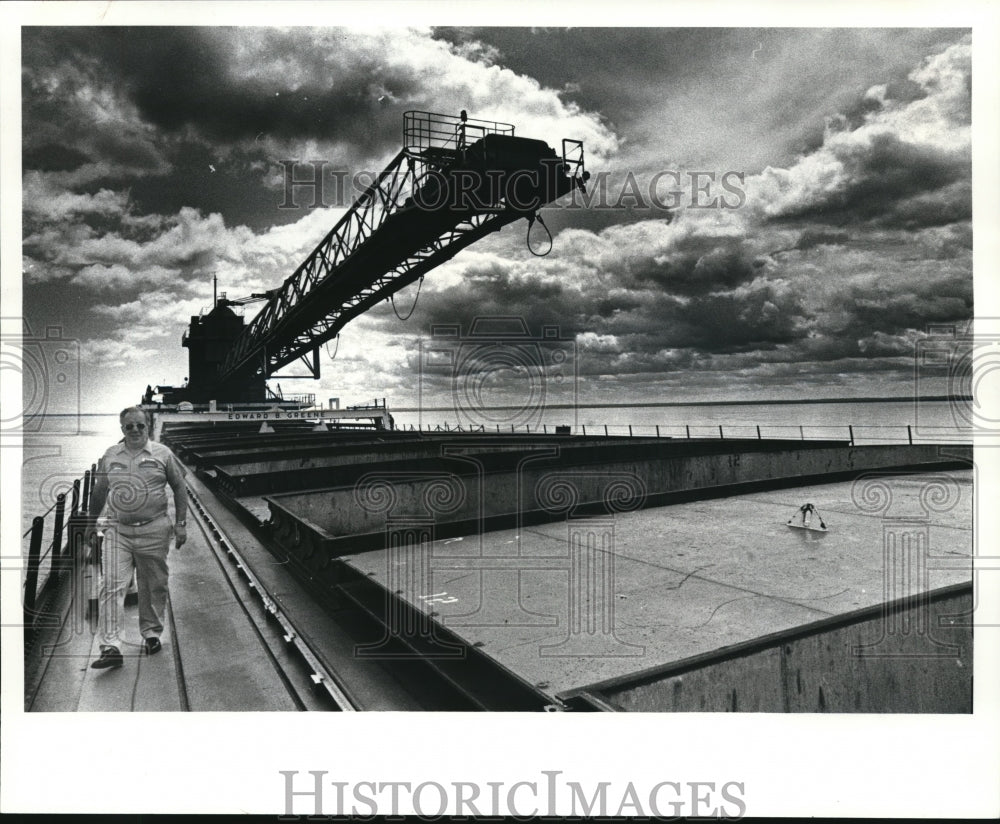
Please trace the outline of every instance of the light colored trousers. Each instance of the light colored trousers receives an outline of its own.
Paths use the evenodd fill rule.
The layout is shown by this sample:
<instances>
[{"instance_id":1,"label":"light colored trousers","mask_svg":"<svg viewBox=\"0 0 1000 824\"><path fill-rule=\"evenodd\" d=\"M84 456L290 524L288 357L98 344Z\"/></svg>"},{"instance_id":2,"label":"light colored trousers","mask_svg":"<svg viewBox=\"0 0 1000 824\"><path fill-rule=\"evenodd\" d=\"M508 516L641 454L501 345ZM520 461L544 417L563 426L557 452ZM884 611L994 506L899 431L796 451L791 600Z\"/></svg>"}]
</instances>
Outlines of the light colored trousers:
<instances>
[{"instance_id":1,"label":"light colored trousers","mask_svg":"<svg viewBox=\"0 0 1000 824\"><path fill-rule=\"evenodd\" d=\"M103 573L99 595L101 622L101 646L113 646L121 649L125 594L135 569L137 576L139 626L142 637L159 637L163 630L163 621L168 591L168 571L167 558L173 527L169 517L165 514L149 523L138 527L117 523L105 531L103 547Z\"/></svg>"}]
</instances>

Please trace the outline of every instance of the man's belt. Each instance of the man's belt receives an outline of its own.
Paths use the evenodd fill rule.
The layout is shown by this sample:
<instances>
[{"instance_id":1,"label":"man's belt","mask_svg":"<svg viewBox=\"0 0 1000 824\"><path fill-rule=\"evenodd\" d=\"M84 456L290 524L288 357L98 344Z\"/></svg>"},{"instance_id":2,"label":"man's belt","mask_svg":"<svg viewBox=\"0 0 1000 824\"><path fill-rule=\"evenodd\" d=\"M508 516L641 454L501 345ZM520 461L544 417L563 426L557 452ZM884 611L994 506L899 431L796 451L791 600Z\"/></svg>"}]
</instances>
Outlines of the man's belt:
<instances>
[{"instance_id":1,"label":"man's belt","mask_svg":"<svg viewBox=\"0 0 1000 824\"><path fill-rule=\"evenodd\" d=\"M130 527L139 527L147 525L167 515L163 514L150 519L136 522L130 522L120 519L118 520L122 525Z\"/></svg>"}]
</instances>

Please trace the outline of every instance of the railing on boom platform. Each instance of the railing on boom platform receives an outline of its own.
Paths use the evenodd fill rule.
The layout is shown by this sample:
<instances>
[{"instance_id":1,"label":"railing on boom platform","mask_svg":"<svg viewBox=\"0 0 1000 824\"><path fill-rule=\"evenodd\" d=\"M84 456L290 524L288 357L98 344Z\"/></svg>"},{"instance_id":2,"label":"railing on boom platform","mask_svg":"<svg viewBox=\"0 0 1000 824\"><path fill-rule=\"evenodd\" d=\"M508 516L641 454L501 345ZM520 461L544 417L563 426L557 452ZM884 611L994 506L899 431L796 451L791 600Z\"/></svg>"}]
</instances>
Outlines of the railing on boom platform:
<instances>
[{"instance_id":1,"label":"railing on boom platform","mask_svg":"<svg viewBox=\"0 0 1000 824\"><path fill-rule=\"evenodd\" d=\"M403 139L404 150L407 154L425 158L428 150L440 149L451 150L460 150L490 134L514 136L515 128L513 124L421 111L409 111L404 113Z\"/></svg>"}]
</instances>

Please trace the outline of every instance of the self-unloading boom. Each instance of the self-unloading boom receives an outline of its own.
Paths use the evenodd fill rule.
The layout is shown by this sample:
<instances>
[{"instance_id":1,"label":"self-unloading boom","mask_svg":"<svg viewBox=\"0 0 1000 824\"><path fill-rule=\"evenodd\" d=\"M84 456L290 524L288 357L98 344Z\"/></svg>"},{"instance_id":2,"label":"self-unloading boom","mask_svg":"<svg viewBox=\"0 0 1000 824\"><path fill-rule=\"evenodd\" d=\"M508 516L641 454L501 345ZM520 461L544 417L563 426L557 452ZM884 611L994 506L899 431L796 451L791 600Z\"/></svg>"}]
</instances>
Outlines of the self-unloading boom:
<instances>
[{"instance_id":1,"label":"self-unloading boom","mask_svg":"<svg viewBox=\"0 0 1000 824\"><path fill-rule=\"evenodd\" d=\"M515 136L513 125L487 121L415 111L404 114L404 147L280 288L273 290L267 303L245 328L223 340L213 336L203 326L219 308L193 324L183 343L190 348L191 380L172 400L262 400L264 381L284 366L300 360L319 378L319 347L334 337L350 320L410 284L479 239L520 218L533 219L537 210L586 182L581 141L563 139L561 156L543 141ZM233 317L218 319L233 331ZM212 338L211 348L198 342Z\"/></svg>"}]
</instances>

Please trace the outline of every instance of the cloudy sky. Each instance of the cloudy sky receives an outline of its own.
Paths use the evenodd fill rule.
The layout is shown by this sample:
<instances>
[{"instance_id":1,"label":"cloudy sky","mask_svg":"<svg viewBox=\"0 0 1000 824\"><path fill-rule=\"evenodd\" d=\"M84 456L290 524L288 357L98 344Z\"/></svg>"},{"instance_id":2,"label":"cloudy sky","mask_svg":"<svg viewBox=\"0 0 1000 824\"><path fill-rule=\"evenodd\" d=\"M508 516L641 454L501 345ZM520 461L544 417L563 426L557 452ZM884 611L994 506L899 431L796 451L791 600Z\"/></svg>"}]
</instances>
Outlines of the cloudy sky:
<instances>
[{"instance_id":1,"label":"cloudy sky","mask_svg":"<svg viewBox=\"0 0 1000 824\"><path fill-rule=\"evenodd\" d=\"M970 33L957 29L406 29L128 28L23 28L23 313L33 332L55 324L80 343L85 410L112 411L137 400L146 384L179 384L189 371L180 338L190 318L211 307L213 272L231 298L277 287L340 218L331 176L327 208L279 208L284 196L281 161L323 161L350 174L381 170L400 148L403 111L419 109L511 122L526 137L583 139L589 168L605 192L587 209L550 208L542 214L555 237L551 254L539 259L526 249L524 221L478 243L426 277L413 315L404 322L385 304L346 326L332 362L325 351L322 382L288 381L283 389L358 400L385 396L397 407L415 404L421 345L435 323L459 324L467 330L476 316L522 316L533 333L552 323L575 342L580 402L913 395L913 348L931 324L965 323L972 315ZM404 317L417 293L415 285L397 294L397 309Z\"/></svg>"}]
</instances>

